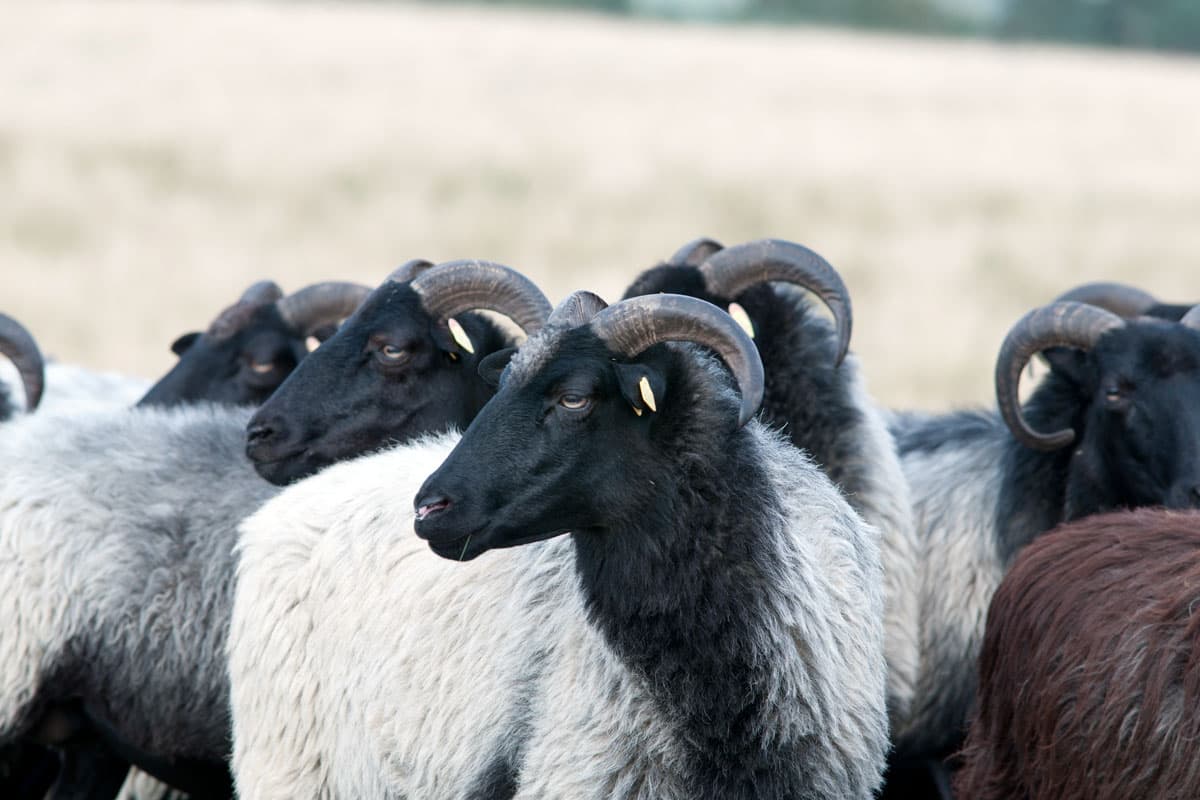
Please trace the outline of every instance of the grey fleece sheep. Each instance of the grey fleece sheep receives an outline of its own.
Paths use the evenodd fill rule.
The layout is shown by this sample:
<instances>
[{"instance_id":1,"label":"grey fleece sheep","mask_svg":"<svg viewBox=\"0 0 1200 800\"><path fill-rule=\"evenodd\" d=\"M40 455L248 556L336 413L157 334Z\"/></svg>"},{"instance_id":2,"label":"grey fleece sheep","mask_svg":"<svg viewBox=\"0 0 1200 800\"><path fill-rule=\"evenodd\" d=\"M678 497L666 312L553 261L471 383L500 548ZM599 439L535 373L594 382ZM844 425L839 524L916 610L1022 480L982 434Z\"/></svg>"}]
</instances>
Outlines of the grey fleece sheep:
<instances>
[{"instance_id":1,"label":"grey fleece sheep","mask_svg":"<svg viewBox=\"0 0 1200 800\"><path fill-rule=\"evenodd\" d=\"M228 719L226 678L222 656L232 595L233 550L238 522L279 490L259 479L243 453L243 429L251 410L204 405L177 409L128 409L69 416L37 413L11 422L0 439L0 464L13 465L0 481L0 615L5 631L0 640L0 744L47 728L46 722L65 710L106 722L105 738L188 774L198 790L227 785Z\"/></svg>"}]
</instances>

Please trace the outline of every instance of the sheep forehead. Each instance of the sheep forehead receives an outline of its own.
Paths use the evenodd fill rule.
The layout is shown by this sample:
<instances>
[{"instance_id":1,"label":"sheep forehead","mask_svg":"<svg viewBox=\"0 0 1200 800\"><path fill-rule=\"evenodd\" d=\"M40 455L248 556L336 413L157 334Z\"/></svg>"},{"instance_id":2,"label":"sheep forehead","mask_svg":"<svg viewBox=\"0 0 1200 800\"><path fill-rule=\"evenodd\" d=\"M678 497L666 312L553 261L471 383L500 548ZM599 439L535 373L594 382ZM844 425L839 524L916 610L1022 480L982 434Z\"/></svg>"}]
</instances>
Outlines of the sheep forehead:
<instances>
[{"instance_id":1,"label":"sheep forehead","mask_svg":"<svg viewBox=\"0 0 1200 800\"><path fill-rule=\"evenodd\" d=\"M518 384L524 383L544 369L553 361L559 350L563 337L572 328L565 326L554 325L548 326L526 340L512 358L507 369L506 381L514 381Z\"/></svg>"}]
</instances>

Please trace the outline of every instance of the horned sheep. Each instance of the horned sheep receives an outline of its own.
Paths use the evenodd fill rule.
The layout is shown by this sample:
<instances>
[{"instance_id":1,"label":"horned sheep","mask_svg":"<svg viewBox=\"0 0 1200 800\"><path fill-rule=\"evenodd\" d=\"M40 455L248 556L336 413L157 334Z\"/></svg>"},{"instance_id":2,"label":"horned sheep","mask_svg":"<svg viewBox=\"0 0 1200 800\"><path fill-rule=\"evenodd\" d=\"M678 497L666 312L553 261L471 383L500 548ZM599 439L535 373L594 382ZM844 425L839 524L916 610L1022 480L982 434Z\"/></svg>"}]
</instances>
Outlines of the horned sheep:
<instances>
[{"instance_id":1,"label":"horned sheep","mask_svg":"<svg viewBox=\"0 0 1200 800\"><path fill-rule=\"evenodd\" d=\"M1029 313L1010 330L996 363L996 383L1000 413L962 412L948 415L900 414L892 422L913 496L921 545L921 671L912 715L894 728L894 765L935 763L958 748L974 697L975 671L988 605L1005 572L1020 549L1061 522L1115 509L1160 505L1188 509L1200 504L1195 492L1198 465L1193 431L1200 427L1200 340L1190 314L1180 323L1138 315L1125 319L1098 306L1060 301ZM1031 357L1042 351L1052 368L1022 409L1016 393L1020 374Z\"/></svg>"},{"instance_id":2,"label":"horned sheep","mask_svg":"<svg viewBox=\"0 0 1200 800\"><path fill-rule=\"evenodd\" d=\"M700 238L682 247L666 262L643 272L627 289L625 298L664 292L691 295L728 310L752 336L764 366L766 383L760 419L807 453L843 492L853 508L882 532L889 709L893 721L906 718L915 688L919 647L916 581L916 538L911 499L894 440L887 427L886 414L870 396L859 361L849 350L852 319L850 295L839 275L825 259L805 246L781 240L757 240L725 248L712 239ZM825 302L834 316L833 325L814 312L808 292Z\"/></svg>"},{"instance_id":3,"label":"horned sheep","mask_svg":"<svg viewBox=\"0 0 1200 800\"><path fill-rule=\"evenodd\" d=\"M503 369L499 392L461 437L441 436L330 468L289 488L243 524L238 586L229 644L237 789L246 797L745 797L870 798L878 783L887 743L878 537L807 457L752 418L762 396L762 365L752 343L732 319L706 302L672 295L636 298L603 310L599 299L580 293L569 298ZM736 377L740 400L729 390L727 374L704 351L671 340L690 340L717 350Z\"/></svg>"},{"instance_id":4,"label":"horned sheep","mask_svg":"<svg viewBox=\"0 0 1200 800\"><path fill-rule=\"evenodd\" d=\"M236 523L278 490L257 477L244 452L244 432L251 409L205 405L165 412L153 406L63 419L54 415L34 415L13 424L0 444L0 463L21 463L0 487L0 587L11 609L0 614L14 635L5 635L0 657L8 670L0 686L0 743L30 736L72 751L99 742L163 780L198 797L226 797L232 792L227 769L228 707L223 648L228 622ZM452 315L469 307L508 310L496 294L498 273L510 283L523 280L529 306L533 327L550 309L533 284L499 266L474 263L427 271L418 287L426 301ZM72 784L91 783L94 796L111 796L123 773L109 768L101 779L68 771L63 780ZM435 416L394 422L389 434L400 440L448 422ZM443 386L435 381L419 387L418 395L437 409L452 408L455 397L429 398ZM489 280L467 288L467 279L490 269ZM338 317L348 314L340 299L332 304ZM92 768L93 761L77 757L78 769Z\"/></svg>"}]
</instances>

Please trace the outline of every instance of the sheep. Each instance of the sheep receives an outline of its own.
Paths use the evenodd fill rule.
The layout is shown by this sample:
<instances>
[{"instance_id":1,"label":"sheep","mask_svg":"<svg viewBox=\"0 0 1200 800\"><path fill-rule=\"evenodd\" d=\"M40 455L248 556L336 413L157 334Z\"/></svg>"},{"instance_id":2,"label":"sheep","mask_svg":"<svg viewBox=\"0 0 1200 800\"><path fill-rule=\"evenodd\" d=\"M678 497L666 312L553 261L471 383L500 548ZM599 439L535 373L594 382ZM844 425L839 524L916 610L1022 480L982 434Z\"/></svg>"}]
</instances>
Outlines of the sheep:
<instances>
[{"instance_id":1,"label":"sheep","mask_svg":"<svg viewBox=\"0 0 1200 800\"><path fill-rule=\"evenodd\" d=\"M91 370L77 365L45 360L32 334L10 317L0 314L0 351L12 361L0 363L0 423L18 414L40 409L49 413L72 413L97 408L131 405L145 393L149 383L141 378ZM9 388L20 384L23 404L17 405Z\"/></svg>"},{"instance_id":2,"label":"sheep","mask_svg":"<svg viewBox=\"0 0 1200 800\"><path fill-rule=\"evenodd\" d=\"M1200 795L1200 762L1195 747L1200 738L1200 614L1200 514L1163 510L1138 510L1100 515L1060 526L1023 550L994 594L980 656L978 713L970 727L955 784L957 795L974 800L1114 800L1139 796L1159 800L1192 800ZM1200 431L1192 430L1193 451L1200 443Z\"/></svg>"},{"instance_id":3,"label":"sheep","mask_svg":"<svg viewBox=\"0 0 1200 800\"><path fill-rule=\"evenodd\" d=\"M285 297L279 287L271 281L260 281L249 287L238 301L220 313L205 332L192 332L177 338L170 348L179 358L178 363L145 393L138 405L172 405L178 402L204 400L236 404L258 405L264 401L306 355L308 337L317 334L328 335L331 326L352 313L370 290L354 283L326 282L312 285Z\"/></svg>"},{"instance_id":4,"label":"sheep","mask_svg":"<svg viewBox=\"0 0 1200 800\"><path fill-rule=\"evenodd\" d=\"M1073 301L1101 307L1124 318L1131 318L1139 316L1150 316L1177 322L1192 308L1191 304L1164 303L1146 291L1127 284L1112 282L1094 282L1077 286L1058 296L1055 301L1062 302Z\"/></svg>"},{"instance_id":5,"label":"sheep","mask_svg":"<svg viewBox=\"0 0 1200 800\"><path fill-rule=\"evenodd\" d=\"M732 319L704 301L674 295L634 298L605 309L597 297L577 293L558 307L543 330L528 339L502 373L499 391L460 438L450 433L335 466L286 490L244 523L229 649L236 784L242 797L871 798L887 746L878 532L857 515L809 458L752 417L762 397L762 368L753 344ZM729 389L726 370L692 344L661 344L676 339L713 347L736 375L740 399Z\"/></svg>"},{"instance_id":6,"label":"sheep","mask_svg":"<svg viewBox=\"0 0 1200 800\"><path fill-rule=\"evenodd\" d=\"M260 480L244 455L244 430L252 411L203 407L190 416L168 417L152 405L116 413L87 415L68 424L53 416L16 425L0 445L0 462L23 464L0 488L0 585L7 599L0 601L0 618L13 621L0 660L11 667L8 680L0 681L0 743L33 736L71 750L75 762L62 779L67 786L94 783L95 796L113 797L124 772L83 748L96 740L170 784L199 797L228 796L232 790L226 764L228 719L223 644L228 622L236 522L278 489ZM419 289L431 309L465 302L515 315L535 328L537 309L550 307L535 286L506 268L484 262L449 264L428 272ZM388 435L400 440L447 424L435 416L393 422ZM37 445L39 438L50 438L56 424L67 429L52 448ZM446 388L436 379L415 388L425 397ZM83 776L99 762L106 766L102 779ZM138 574L156 576L149 590L133 577ZM432 404L449 410L454 398L445 395ZM498 290L521 283L525 291L506 295ZM90 461L75 451L97 453ZM171 630L184 632L162 641ZM222 476L205 480L204 471Z\"/></svg>"},{"instance_id":7,"label":"sheep","mask_svg":"<svg viewBox=\"0 0 1200 800\"><path fill-rule=\"evenodd\" d=\"M451 262L430 270L430 262L417 260L402 266L369 295L340 329L302 362L252 418L247 429L247 452L262 477L281 486L303 478L334 462L353 457L419 431L435 431L450 427L465 427L494 392L478 373L480 360L514 343L494 322L465 310L487 309L508 315L528 334L537 330L551 311L548 300L528 279L501 265L475 261Z\"/></svg>"},{"instance_id":8,"label":"sheep","mask_svg":"<svg viewBox=\"0 0 1200 800\"><path fill-rule=\"evenodd\" d=\"M783 431L794 445L806 451L844 493L854 509L882 532L889 709L892 720L905 719L914 693L919 649L917 594L910 589L915 584L917 547L911 500L898 453L883 412L868 394L857 357L847 357L852 321L849 293L834 268L818 254L795 243L765 239L725 248L712 239L700 238L681 247L668 261L641 274L626 291L625 298L662 292L692 295L731 311L752 334L765 370L766 384L760 420ZM800 289L807 289L827 303L834 316L833 326L816 314Z\"/></svg>"},{"instance_id":9,"label":"sheep","mask_svg":"<svg viewBox=\"0 0 1200 800\"><path fill-rule=\"evenodd\" d=\"M32 410L38 406L43 391L45 378L45 368L44 359L35 340L26 328L7 315L0 314L0 354L9 359L17 372L24 390L25 409ZM19 412L6 383L0 381L0 422L4 422Z\"/></svg>"},{"instance_id":10,"label":"sheep","mask_svg":"<svg viewBox=\"0 0 1200 800\"><path fill-rule=\"evenodd\" d=\"M178 351L188 350L171 378L151 391L150 400L158 405L173 405L209 396L222 396L232 400L253 399L254 395L237 392L253 383L258 390L267 391L286 374L284 356L272 357L272 349L282 347L288 357L295 342L278 343L283 335L298 339L293 330L308 330L349 313L361 292L346 284L320 284L283 299L276 285L265 281L252 286L238 302L220 314L207 335L187 335L175 344ZM41 413L63 416L134 404L147 393L147 380L93 371L78 366L53 362L45 365L30 334L10 321L5 327L23 361L18 370L26 386L25 395L36 405L39 397ZM29 743L22 743L0 754L0 793L42 794L37 788L54 781L57 759L31 752ZM61 786L76 783L105 783L106 779L94 772L101 769L114 774L121 772L120 760L106 753L102 744L87 750L77 738L69 758L77 763L67 765ZM255 355L269 367L264 373L249 356Z\"/></svg>"},{"instance_id":11,"label":"sheep","mask_svg":"<svg viewBox=\"0 0 1200 800\"><path fill-rule=\"evenodd\" d=\"M251 409L202 404L172 409L122 409L67 416L34 414L10 422L0 440L0 463L21 465L6 472L0 488L0 615L8 629L0 640L0 744L30 737L57 748L90 747L97 738L166 781L201 797L228 794L228 776L223 762L228 722L222 652L230 596L231 554L237 522L278 490L258 479L242 452L242 432ZM79 752L81 767L68 760L59 788L92 781L91 796L111 798L124 778L124 765L113 766L99 778L84 775L94 761Z\"/></svg>"},{"instance_id":12,"label":"sheep","mask_svg":"<svg viewBox=\"0 0 1200 800\"><path fill-rule=\"evenodd\" d=\"M1187 316L1179 323L1144 316L1126 320L1099 307L1059 301L1028 313L1008 334L996 362L996 384L1000 413L962 412L946 415L898 414L892 423L914 500L920 537L922 654L920 676L912 715L894 728L893 768L939 761L958 747L974 694L974 668L982 639L987 606L1008 565L1021 548L1058 523L1109 510L1158 505L1188 509L1200 502L1193 491L1197 474L1194 430L1200 428L1200 336ZM1035 352L1045 353L1052 368L1022 410L1016 394L1020 373Z\"/></svg>"},{"instance_id":13,"label":"sheep","mask_svg":"<svg viewBox=\"0 0 1200 800\"><path fill-rule=\"evenodd\" d=\"M369 290L356 284L329 282L312 285L285 298L276 283L261 280L247 289L238 301L220 313L205 333L193 332L180 337L171 345L180 362L151 387L142 379L89 370L74 365L51 362L45 365L45 410L82 412L96 408L137 404L166 406L201 400L257 405L267 398L307 353L306 337L317 332L327 337L331 325L352 312ZM7 389L0 383L0 422L13 412L6 400Z\"/></svg>"}]
</instances>

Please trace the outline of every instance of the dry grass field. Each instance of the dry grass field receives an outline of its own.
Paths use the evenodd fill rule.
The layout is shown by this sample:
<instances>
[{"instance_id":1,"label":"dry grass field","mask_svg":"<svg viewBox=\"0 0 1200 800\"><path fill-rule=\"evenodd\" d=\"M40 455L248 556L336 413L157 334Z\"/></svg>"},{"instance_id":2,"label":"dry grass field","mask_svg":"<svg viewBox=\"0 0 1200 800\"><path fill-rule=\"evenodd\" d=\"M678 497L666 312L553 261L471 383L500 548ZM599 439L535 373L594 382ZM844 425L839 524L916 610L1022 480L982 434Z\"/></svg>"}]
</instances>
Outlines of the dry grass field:
<instances>
[{"instance_id":1,"label":"dry grass field","mask_svg":"<svg viewBox=\"0 0 1200 800\"><path fill-rule=\"evenodd\" d=\"M762 236L791 238L819 250L843 272L855 300L855 342L877 396L891 405L941 408L990 401L992 360L1004 331L1025 309L1080 281L1102 278L1131 280L1171 299L1200 299L1200 60L790 29L692 26L506 10L347 3L152 3L4 4L0 32L0 308L24 321L57 358L152 376L172 363L167 344L179 333L202 326L252 279L272 276L287 289L333 277L375 283L404 258L488 257L520 267L556 298L577 287L615 297L630 277L699 233L731 242Z\"/></svg>"}]
</instances>

